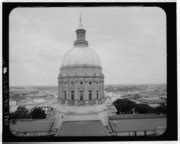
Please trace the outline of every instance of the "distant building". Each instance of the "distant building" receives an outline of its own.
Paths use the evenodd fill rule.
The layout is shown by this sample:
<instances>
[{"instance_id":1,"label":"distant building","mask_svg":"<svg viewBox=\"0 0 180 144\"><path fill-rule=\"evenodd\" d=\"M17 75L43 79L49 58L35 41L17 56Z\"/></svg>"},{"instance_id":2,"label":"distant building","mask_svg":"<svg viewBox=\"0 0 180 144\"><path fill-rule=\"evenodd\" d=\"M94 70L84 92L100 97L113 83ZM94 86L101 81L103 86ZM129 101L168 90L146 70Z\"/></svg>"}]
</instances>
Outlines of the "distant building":
<instances>
[{"instance_id":1,"label":"distant building","mask_svg":"<svg viewBox=\"0 0 180 144\"><path fill-rule=\"evenodd\" d=\"M17 87L19 88L15 87L11 87L10 90L10 95L14 94L13 95L19 94L17 95L26 95L33 94L37 94L39 91L30 87L28 87L24 88L24 87L21 88Z\"/></svg>"}]
</instances>

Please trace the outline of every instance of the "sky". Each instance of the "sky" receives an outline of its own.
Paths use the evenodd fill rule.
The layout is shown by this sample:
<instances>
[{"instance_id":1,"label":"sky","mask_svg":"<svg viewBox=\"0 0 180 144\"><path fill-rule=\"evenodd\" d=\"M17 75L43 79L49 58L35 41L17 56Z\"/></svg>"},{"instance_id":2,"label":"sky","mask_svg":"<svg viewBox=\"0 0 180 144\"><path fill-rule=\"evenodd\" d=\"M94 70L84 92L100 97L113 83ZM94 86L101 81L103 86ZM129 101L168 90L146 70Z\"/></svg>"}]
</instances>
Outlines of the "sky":
<instances>
[{"instance_id":1,"label":"sky","mask_svg":"<svg viewBox=\"0 0 180 144\"><path fill-rule=\"evenodd\" d=\"M80 11L82 14L82 23L87 32L86 35L86 39L89 43L89 45L98 55L100 59L105 77L105 84L166 84L166 67L166 14L161 8L157 7L93 7L89 8L77 7L76 8L70 7L42 8L37 7L35 8L17 8L12 10L9 17L9 52L9 78L10 86L55 86L59 84L57 78L60 70L62 59L66 52L73 47L73 43L76 38L75 30L77 29L79 22Z\"/></svg>"}]
</instances>

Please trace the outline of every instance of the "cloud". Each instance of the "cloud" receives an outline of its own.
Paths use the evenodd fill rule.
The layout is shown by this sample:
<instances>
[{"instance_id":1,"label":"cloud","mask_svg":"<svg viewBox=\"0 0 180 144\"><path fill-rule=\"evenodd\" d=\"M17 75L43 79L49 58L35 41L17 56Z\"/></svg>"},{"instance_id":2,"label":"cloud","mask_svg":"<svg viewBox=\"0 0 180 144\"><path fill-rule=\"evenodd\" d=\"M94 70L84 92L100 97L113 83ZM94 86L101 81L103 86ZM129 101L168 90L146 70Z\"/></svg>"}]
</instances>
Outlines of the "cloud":
<instances>
[{"instance_id":1,"label":"cloud","mask_svg":"<svg viewBox=\"0 0 180 144\"><path fill-rule=\"evenodd\" d=\"M102 64L105 77L105 83L109 84L132 83L166 83L166 16L159 8L130 8L82 8L84 18L83 23L87 31L87 39L89 42L89 46L95 50L99 56ZM10 85L57 85L57 78L63 57L68 50L72 48L75 37L75 28L78 24L79 8L19 8L14 10L10 16Z\"/></svg>"},{"instance_id":2,"label":"cloud","mask_svg":"<svg viewBox=\"0 0 180 144\"><path fill-rule=\"evenodd\" d=\"M14 28L12 32L11 30L10 37L10 84L14 85L26 83L26 84L33 85L34 83L42 85L43 81L47 81L51 84L54 84L54 81L56 81L59 70L61 64L61 60L67 49L68 45L67 46L65 42L58 41L46 33L42 32L41 34L41 32L31 28L32 27L22 26L24 27L19 27L16 29ZM15 24L11 27L16 26ZM18 25L21 26L23 25Z\"/></svg>"}]
</instances>

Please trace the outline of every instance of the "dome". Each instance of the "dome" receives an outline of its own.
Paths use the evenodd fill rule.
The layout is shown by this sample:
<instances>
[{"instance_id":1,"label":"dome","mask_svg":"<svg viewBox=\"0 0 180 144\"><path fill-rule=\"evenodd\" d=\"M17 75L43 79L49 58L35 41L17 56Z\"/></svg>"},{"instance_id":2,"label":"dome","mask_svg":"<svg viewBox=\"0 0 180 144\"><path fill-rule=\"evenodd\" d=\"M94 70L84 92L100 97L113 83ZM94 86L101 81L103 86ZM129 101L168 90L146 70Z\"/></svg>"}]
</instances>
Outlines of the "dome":
<instances>
[{"instance_id":1,"label":"dome","mask_svg":"<svg viewBox=\"0 0 180 144\"><path fill-rule=\"evenodd\" d=\"M88 46L88 42L85 37L86 31L82 26L81 20L81 16L80 19L80 25L76 31L76 39L74 42L74 47L67 52L64 56L62 60L60 71L59 76L58 74L59 95L58 100L61 104L72 105L78 105L78 106L82 105L86 106L86 104L89 105L100 104L103 102L104 96L104 76L102 71L102 67L98 56L94 50Z\"/></svg>"},{"instance_id":2,"label":"dome","mask_svg":"<svg viewBox=\"0 0 180 144\"><path fill-rule=\"evenodd\" d=\"M98 56L95 51L91 48L87 47L75 47L71 49L65 54L65 56L63 58L62 63L62 67L71 66L87 66L85 65L92 66L96 66L101 67L101 64Z\"/></svg>"}]
</instances>

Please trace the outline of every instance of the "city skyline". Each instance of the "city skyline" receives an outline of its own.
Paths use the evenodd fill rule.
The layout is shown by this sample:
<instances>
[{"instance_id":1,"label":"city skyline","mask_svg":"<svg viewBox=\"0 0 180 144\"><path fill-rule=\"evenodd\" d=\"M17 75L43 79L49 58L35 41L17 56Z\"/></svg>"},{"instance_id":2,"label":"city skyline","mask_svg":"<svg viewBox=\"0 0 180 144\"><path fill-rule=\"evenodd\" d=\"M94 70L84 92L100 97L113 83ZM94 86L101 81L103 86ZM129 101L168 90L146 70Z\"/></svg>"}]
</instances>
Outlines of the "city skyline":
<instances>
[{"instance_id":1,"label":"city skyline","mask_svg":"<svg viewBox=\"0 0 180 144\"><path fill-rule=\"evenodd\" d=\"M105 77L105 84L156 84L161 83L166 84L166 19L164 11L160 8L156 7L141 7L113 8L107 7L109 8L17 8L12 11L10 15L10 78L10 86L19 86L58 85L57 79L63 55L70 49L73 47L73 43L75 39L75 31L78 25L79 15L80 11L82 14L82 21L84 26L87 31L86 38L89 42L89 47L96 51L100 59Z\"/></svg>"}]
</instances>

